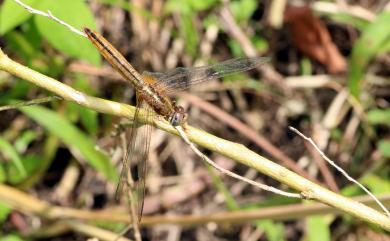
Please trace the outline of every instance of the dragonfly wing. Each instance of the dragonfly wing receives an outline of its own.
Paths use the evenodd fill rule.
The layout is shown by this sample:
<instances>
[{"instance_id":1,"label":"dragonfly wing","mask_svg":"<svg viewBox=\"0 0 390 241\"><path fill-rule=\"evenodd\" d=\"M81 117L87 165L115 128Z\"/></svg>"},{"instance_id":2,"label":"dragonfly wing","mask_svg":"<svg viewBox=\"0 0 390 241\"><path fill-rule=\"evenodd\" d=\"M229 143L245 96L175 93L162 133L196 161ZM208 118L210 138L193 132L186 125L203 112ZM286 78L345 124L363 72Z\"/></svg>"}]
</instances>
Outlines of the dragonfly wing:
<instances>
[{"instance_id":1,"label":"dragonfly wing","mask_svg":"<svg viewBox=\"0 0 390 241\"><path fill-rule=\"evenodd\" d=\"M128 148L124 160L119 183L116 194L117 198L125 188L129 189L126 191L131 192L130 200L134 206L137 213L138 221L140 221L142 216L145 193L145 181L147 169L147 160L150 144L151 130L152 126L147 124L141 125L142 124L139 120L141 115L145 115L143 119L148 120L153 117L153 111L145 101L138 99L137 102L137 106L134 117L133 126L130 134ZM129 180L130 174L130 164L137 164L137 172L136 176L131 178L135 181ZM134 186L130 184L134 182Z\"/></svg>"},{"instance_id":2,"label":"dragonfly wing","mask_svg":"<svg viewBox=\"0 0 390 241\"><path fill-rule=\"evenodd\" d=\"M213 65L190 68L186 68L180 67L172 70L165 73L153 72L144 72L144 75L152 76L157 80L154 86L158 89L166 89L168 93L171 90L183 90L188 88L193 85L216 78L218 78L240 72L246 71L255 68L260 65L270 60L270 58L266 57L256 57L252 58L240 58L232 59L214 64Z\"/></svg>"},{"instance_id":3,"label":"dragonfly wing","mask_svg":"<svg viewBox=\"0 0 390 241\"><path fill-rule=\"evenodd\" d=\"M147 170L147 160L149 152L152 126L148 124L144 124L144 125L138 128L138 137L135 141L136 144L134 145L133 152L138 154L138 158L137 169L138 180L135 185L136 197L138 201L137 202L138 217L140 222L142 216L144 204L145 192L145 185ZM153 118L153 111L151 107L143 100L141 107L145 112L145 119L149 121Z\"/></svg>"}]
</instances>

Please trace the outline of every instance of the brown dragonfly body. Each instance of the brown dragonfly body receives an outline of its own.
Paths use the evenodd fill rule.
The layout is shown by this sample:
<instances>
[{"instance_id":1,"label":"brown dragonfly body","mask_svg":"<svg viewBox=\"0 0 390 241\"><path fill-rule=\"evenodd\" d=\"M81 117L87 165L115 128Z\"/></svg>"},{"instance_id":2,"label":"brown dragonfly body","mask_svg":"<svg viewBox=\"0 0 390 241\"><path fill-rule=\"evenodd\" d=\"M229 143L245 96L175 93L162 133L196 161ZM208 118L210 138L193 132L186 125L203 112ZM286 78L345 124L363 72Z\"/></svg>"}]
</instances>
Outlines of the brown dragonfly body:
<instances>
[{"instance_id":1,"label":"brown dragonfly body","mask_svg":"<svg viewBox=\"0 0 390 241\"><path fill-rule=\"evenodd\" d=\"M260 57L250 58L241 58L233 59L207 66L188 68L182 68L180 67L165 73L160 73L144 72L141 76L133 67L106 39L96 32L84 27L84 31L90 40L109 63L121 74L124 79L129 81L133 85L136 90L137 100L133 126L129 142L129 147L125 157L117 192L117 197L121 193L123 186L128 186L127 178L129 174L130 163L137 163L138 171L138 181L135 188L137 192L138 217L140 222L142 214L145 191L145 179L147 168L146 162L148 154L151 132L151 125L146 125L137 128L139 111L141 108L145 110L147 119L151 120L153 111L164 117L174 126L182 125L185 121L185 113L183 108L174 104L168 96L169 92L184 90L195 84L228 75L252 69L268 61L269 58Z\"/></svg>"},{"instance_id":2,"label":"brown dragonfly body","mask_svg":"<svg viewBox=\"0 0 390 241\"><path fill-rule=\"evenodd\" d=\"M87 28L83 29L90 40L109 63L127 80L131 81L132 85L136 88L138 94L137 98L140 98L144 100L153 108L156 113L165 117L174 125L179 125L183 122L185 114L182 107L174 105L170 99L165 94L161 87L158 91L156 84L156 79L152 76L145 75L141 76L125 58L104 38L98 33Z\"/></svg>"}]
</instances>

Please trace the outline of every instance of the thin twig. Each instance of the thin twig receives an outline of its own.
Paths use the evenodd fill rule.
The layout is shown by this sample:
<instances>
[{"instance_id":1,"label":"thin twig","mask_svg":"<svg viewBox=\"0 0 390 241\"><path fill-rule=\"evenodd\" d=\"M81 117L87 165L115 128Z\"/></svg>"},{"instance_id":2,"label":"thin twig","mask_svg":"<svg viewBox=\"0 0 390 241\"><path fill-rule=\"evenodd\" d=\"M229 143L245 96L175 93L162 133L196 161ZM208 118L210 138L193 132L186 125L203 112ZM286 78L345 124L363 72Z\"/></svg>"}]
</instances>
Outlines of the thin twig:
<instances>
[{"instance_id":1,"label":"thin twig","mask_svg":"<svg viewBox=\"0 0 390 241\"><path fill-rule=\"evenodd\" d=\"M109 241L113 240L122 241L131 241L131 240L124 237L121 237L117 238L117 234L110 231L99 228L98 227L87 224L74 220L64 220L63 222L69 227L73 230L79 232L94 238L98 238L100 240L104 240Z\"/></svg>"},{"instance_id":2,"label":"thin twig","mask_svg":"<svg viewBox=\"0 0 390 241\"><path fill-rule=\"evenodd\" d=\"M302 176L314 182L320 183L313 178L304 170L297 165L297 163L275 146L263 136L259 134L246 124L228 113L222 110L216 106L204 100L199 97L186 93L181 94L182 98L183 97L193 105L198 107L202 110L213 116L222 122L233 128L252 141L261 148L267 152L274 158L276 159L283 165Z\"/></svg>"},{"instance_id":3,"label":"thin twig","mask_svg":"<svg viewBox=\"0 0 390 241\"><path fill-rule=\"evenodd\" d=\"M49 102L56 100L62 100L62 98L58 96L51 96L47 97L39 98L28 101L24 101L13 104L8 105L4 106L0 106L0 111L3 111L12 109L16 109L22 107L28 106L41 104Z\"/></svg>"},{"instance_id":4,"label":"thin twig","mask_svg":"<svg viewBox=\"0 0 390 241\"><path fill-rule=\"evenodd\" d=\"M340 6L336 3L323 1L315 1L311 6L313 10L321 13L330 14L334 14L343 13L366 21L371 22L375 21L376 17L376 14L372 12L367 9L357 5L348 5Z\"/></svg>"},{"instance_id":5,"label":"thin twig","mask_svg":"<svg viewBox=\"0 0 390 241\"><path fill-rule=\"evenodd\" d=\"M144 226L151 226L169 224L175 224L188 226L203 225L212 222L219 223L246 223L256 220L274 220L285 221L299 219L314 215L335 214L341 214L342 210L320 203L308 202L310 203L289 204L287 205L236 211L222 211L211 214L193 215L195 214L183 215L170 215L168 219L166 215L144 216L141 225ZM101 210L91 210L70 208L49 204L28 193L22 191L16 188L0 184L0 200L14 209L29 215L33 214L45 219L52 220L79 220L87 223L90 222L102 221L114 223L123 223L130 224L130 219L129 214L122 209L112 207ZM363 203L368 206L376 206L376 204L369 195L354 197L353 200ZM390 205L390 193L380 195L379 198L385 205Z\"/></svg>"},{"instance_id":6,"label":"thin twig","mask_svg":"<svg viewBox=\"0 0 390 241\"><path fill-rule=\"evenodd\" d=\"M233 178L237 179L264 190L277 194L293 198L302 198L302 195L295 193L286 192L270 186L253 181L228 170L220 166L211 160L200 151L188 138L185 132L181 126L176 126L175 128L178 132L183 140L189 145L192 150L208 164L210 165L221 172Z\"/></svg>"},{"instance_id":7,"label":"thin twig","mask_svg":"<svg viewBox=\"0 0 390 241\"><path fill-rule=\"evenodd\" d=\"M62 25L66 27L71 31L75 33L84 37L88 37L83 32L79 30L67 23L54 16L50 11L45 12L35 9L28 5L24 3L19 0L14 0L15 2L24 8L31 13L43 16L53 20Z\"/></svg>"},{"instance_id":8,"label":"thin twig","mask_svg":"<svg viewBox=\"0 0 390 241\"><path fill-rule=\"evenodd\" d=\"M290 126L288 128L297 134L302 138L311 144L317 151L321 156L325 160L331 165L335 168L350 181L356 184L370 196L374 199L376 203L380 206L387 215L390 218L390 214L386 207L365 187L363 185L353 178L333 161L326 156L322 151L310 137L307 137L295 128Z\"/></svg>"}]
</instances>

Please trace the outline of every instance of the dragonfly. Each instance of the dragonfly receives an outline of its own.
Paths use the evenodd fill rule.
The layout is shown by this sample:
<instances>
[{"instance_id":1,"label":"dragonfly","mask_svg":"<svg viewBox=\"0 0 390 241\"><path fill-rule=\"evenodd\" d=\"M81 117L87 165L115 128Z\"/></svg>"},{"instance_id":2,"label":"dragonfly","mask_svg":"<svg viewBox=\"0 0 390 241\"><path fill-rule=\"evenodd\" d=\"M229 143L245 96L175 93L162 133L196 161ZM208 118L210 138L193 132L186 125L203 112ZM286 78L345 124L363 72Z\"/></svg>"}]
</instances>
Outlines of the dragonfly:
<instances>
[{"instance_id":1,"label":"dragonfly","mask_svg":"<svg viewBox=\"0 0 390 241\"><path fill-rule=\"evenodd\" d=\"M125 186L129 187L128 179L130 163L136 163L137 167L137 181L133 188L136 198L135 204L138 220L140 223L142 215L145 195L145 179L147 172L147 159L150 145L151 131L151 125L145 123L150 123L155 113L163 117L173 126L183 126L186 122L186 113L184 109L169 98L169 94L187 89L193 85L217 78L253 69L267 62L271 58L265 57L243 58L236 58L206 66L188 68L180 67L164 73L158 72L144 72L140 74L111 43L98 33L88 28L84 28L84 32L92 43L111 66L126 80L135 88L136 96L136 109L133 119L132 130L129 137L128 148L122 166L119 183L117 188L116 197L119 198ZM144 124L140 122L141 116L141 108L143 111Z\"/></svg>"}]
</instances>

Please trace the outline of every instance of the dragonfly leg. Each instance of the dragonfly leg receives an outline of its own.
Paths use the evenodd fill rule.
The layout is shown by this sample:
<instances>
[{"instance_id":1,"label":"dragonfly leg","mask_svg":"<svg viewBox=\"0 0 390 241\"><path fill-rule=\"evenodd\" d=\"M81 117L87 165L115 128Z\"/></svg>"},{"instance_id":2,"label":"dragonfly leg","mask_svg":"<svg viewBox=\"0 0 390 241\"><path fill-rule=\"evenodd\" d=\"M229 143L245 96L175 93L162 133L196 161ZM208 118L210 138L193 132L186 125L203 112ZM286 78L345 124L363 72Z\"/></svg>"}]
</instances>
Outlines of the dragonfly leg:
<instances>
[{"instance_id":1,"label":"dragonfly leg","mask_svg":"<svg viewBox=\"0 0 390 241\"><path fill-rule=\"evenodd\" d=\"M184 122L181 124L181 126L185 132L186 131L188 130L188 126L187 117L186 115Z\"/></svg>"}]
</instances>

